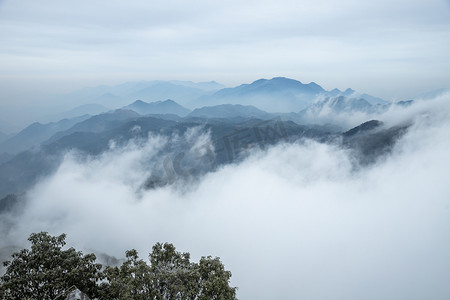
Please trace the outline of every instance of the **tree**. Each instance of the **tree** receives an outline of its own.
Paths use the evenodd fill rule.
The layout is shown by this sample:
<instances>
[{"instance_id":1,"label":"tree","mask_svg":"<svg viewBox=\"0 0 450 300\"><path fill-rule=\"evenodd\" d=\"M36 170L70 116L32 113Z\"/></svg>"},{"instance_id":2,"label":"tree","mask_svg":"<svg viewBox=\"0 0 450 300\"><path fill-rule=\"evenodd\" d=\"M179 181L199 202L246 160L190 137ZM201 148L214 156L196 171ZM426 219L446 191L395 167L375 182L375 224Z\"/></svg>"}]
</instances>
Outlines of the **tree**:
<instances>
[{"instance_id":1,"label":"tree","mask_svg":"<svg viewBox=\"0 0 450 300\"><path fill-rule=\"evenodd\" d=\"M153 250L149 257L151 265L150 264L150 269L155 279L153 283L153 287L156 291L156 299L172 300L173 299L195 299L200 290L200 284L199 286L200 276L197 264L190 262L190 254L177 252L175 248L172 244L168 243L163 244L159 243L153 246Z\"/></svg>"},{"instance_id":2,"label":"tree","mask_svg":"<svg viewBox=\"0 0 450 300\"><path fill-rule=\"evenodd\" d=\"M200 276L200 290L198 294L198 300L219 300L236 299L236 288L230 287L229 285L229 281L232 275L230 271L226 271L224 267L219 258L213 258L210 256L206 257L202 257L198 265Z\"/></svg>"},{"instance_id":3,"label":"tree","mask_svg":"<svg viewBox=\"0 0 450 300\"><path fill-rule=\"evenodd\" d=\"M13 260L4 262L3 265L7 268L6 272L1 278L0 295L2 299L37 299L41 300L50 299L54 299L59 295L66 292L74 285L91 297L97 297L97 281L102 278L101 265L95 263L96 258L94 254L83 255L81 251L76 251L73 247L63 251L62 248L65 244L65 234L55 237L51 236L46 232L32 233L28 239L32 244L31 249L24 249L18 252L12 254Z\"/></svg>"},{"instance_id":4,"label":"tree","mask_svg":"<svg viewBox=\"0 0 450 300\"><path fill-rule=\"evenodd\" d=\"M139 258L136 250L126 251L127 260L119 267L109 267L105 268L106 283L102 286L103 298L112 299L142 299L165 300L236 300L236 288L230 287L229 282L232 273L226 270L218 258L202 257L198 264L190 262L190 254L177 252L174 246L169 243L157 243L149 255L150 265Z\"/></svg>"},{"instance_id":5,"label":"tree","mask_svg":"<svg viewBox=\"0 0 450 300\"><path fill-rule=\"evenodd\" d=\"M113 267L107 266L104 271L106 281L101 284L100 290L101 298L104 299L134 299L138 300L149 299L154 299L154 292L151 285L152 280L149 266L144 261L139 258L136 250L126 251L126 261L119 267Z\"/></svg>"},{"instance_id":6,"label":"tree","mask_svg":"<svg viewBox=\"0 0 450 300\"><path fill-rule=\"evenodd\" d=\"M25 249L12 254L12 261L3 262L7 269L5 274L0 279L0 299L37 299L41 300L54 299L60 295L65 294L74 286L92 298L125 300L236 300L236 288L229 286L231 273L225 269L219 258L202 257L199 263L190 262L190 253L179 253L171 243L158 243L154 245L149 257L150 264L139 258L137 251L133 250L126 251L126 259L122 265L114 267L108 266L102 271L102 265L95 263L96 258L94 254L84 255L73 248L65 250L61 249L65 246L65 234L54 237L45 232L31 234L28 240L32 243L31 249Z\"/></svg>"}]
</instances>

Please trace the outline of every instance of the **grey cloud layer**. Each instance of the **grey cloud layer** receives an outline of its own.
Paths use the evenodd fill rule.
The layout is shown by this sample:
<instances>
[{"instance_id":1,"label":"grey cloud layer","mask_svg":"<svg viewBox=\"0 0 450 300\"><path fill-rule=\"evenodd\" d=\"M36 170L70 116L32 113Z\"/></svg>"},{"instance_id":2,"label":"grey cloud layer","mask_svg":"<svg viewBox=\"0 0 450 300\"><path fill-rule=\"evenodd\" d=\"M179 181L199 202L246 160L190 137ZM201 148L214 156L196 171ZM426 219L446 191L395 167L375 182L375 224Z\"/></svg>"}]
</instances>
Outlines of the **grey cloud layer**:
<instances>
[{"instance_id":1,"label":"grey cloud layer","mask_svg":"<svg viewBox=\"0 0 450 300\"><path fill-rule=\"evenodd\" d=\"M230 85L258 78L283 75L306 81L317 81L333 87L347 88L352 81L355 88L383 96L394 97L413 93L417 91L405 91L406 87L423 90L441 87L448 81L449 28L450 10L444 1L382 1L371 3L349 0L337 1L166 1L162 2L146 1L48 1L32 2L19 0L1 2L0 7L0 75L7 81L21 81L34 85L45 82L47 90L53 81L64 77L67 81L86 82L101 77L103 81L151 78L156 79L171 79L218 80ZM333 79L329 73L339 75Z\"/></svg>"}]
</instances>

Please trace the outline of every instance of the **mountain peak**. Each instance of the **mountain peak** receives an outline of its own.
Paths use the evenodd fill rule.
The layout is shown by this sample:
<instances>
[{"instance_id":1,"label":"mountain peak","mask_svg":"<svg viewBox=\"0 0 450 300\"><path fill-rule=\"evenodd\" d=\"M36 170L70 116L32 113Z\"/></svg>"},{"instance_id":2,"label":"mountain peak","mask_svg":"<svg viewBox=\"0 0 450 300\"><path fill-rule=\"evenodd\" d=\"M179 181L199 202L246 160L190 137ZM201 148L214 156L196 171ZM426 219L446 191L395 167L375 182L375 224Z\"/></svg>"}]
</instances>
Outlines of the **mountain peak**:
<instances>
[{"instance_id":1,"label":"mountain peak","mask_svg":"<svg viewBox=\"0 0 450 300\"><path fill-rule=\"evenodd\" d=\"M200 108L196 109L188 115L191 117L197 117L220 118L248 117L254 117L263 118L268 116L268 113L257 108L257 107L249 105L231 104L221 104L214 106L207 106Z\"/></svg>"},{"instance_id":2,"label":"mountain peak","mask_svg":"<svg viewBox=\"0 0 450 300\"><path fill-rule=\"evenodd\" d=\"M343 92L346 94L351 94L355 92L356 91L350 88L348 88Z\"/></svg>"},{"instance_id":3,"label":"mountain peak","mask_svg":"<svg viewBox=\"0 0 450 300\"><path fill-rule=\"evenodd\" d=\"M271 79L269 80L276 81L292 81L299 82L298 80L292 79L286 77L278 76L279 77L274 77Z\"/></svg>"},{"instance_id":4,"label":"mountain peak","mask_svg":"<svg viewBox=\"0 0 450 300\"><path fill-rule=\"evenodd\" d=\"M137 99L139 100L134 101L131 105L138 105L147 104L149 103L142 101L144 100Z\"/></svg>"},{"instance_id":5,"label":"mountain peak","mask_svg":"<svg viewBox=\"0 0 450 300\"><path fill-rule=\"evenodd\" d=\"M265 87L269 85L273 88L283 89L287 89L293 91L297 93L319 93L324 92L324 89L319 85L314 82L308 84L304 84L297 80L285 77L275 77L271 79L259 79L251 83L250 86L255 87ZM239 87L245 87L249 85L243 85Z\"/></svg>"},{"instance_id":6,"label":"mountain peak","mask_svg":"<svg viewBox=\"0 0 450 300\"><path fill-rule=\"evenodd\" d=\"M343 134L346 137L354 136L362 132L367 132L375 129L383 125L383 122L376 120L372 120L365 122L349 130Z\"/></svg>"},{"instance_id":7,"label":"mountain peak","mask_svg":"<svg viewBox=\"0 0 450 300\"><path fill-rule=\"evenodd\" d=\"M128 109L143 115L152 114L175 114L181 116L187 115L190 111L177 103L170 99L166 99L168 100L152 102L148 103L141 100L137 100L131 104L122 109Z\"/></svg>"},{"instance_id":8,"label":"mountain peak","mask_svg":"<svg viewBox=\"0 0 450 300\"><path fill-rule=\"evenodd\" d=\"M177 104L178 105L178 103L177 103L173 100L172 99L168 99L161 102L162 103L173 104Z\"/></svg>"},{"instance_id":9,"label":"mountain peak","mask_svg":"<svg viewBox=\"0 0 450 300\"><path fill-rule=\"evenodd\" d=\"M303 86L303 83L297 80L285 77L275 77L268 81L283 83L297 84L295 85L302 84Z\"/></svg>"},{"instance_id":10,"label":"mountain peak","mask_svg":"<svg viewBox=\"0 0 450 300\"><path fill-rule=\"evenodd\" d=\"M314 82L310 82L310 83L306 85L313 89L319 92L323 92L324 90L321 86Z\"/></svg>"},{"instance_id":11,"label":"mountain peak","mask_svg":"<svg viewBox=\"0 0 450 300\"><path fill-rule=\"evenodd\" d=\"M41 123L39 122L38 122L34 122L27 127L31 127L29 128L36 127L34 128L39 127L45 126Z\"/></svg>"},{"instance_id":12,"label":"mountain peak","mask_svg":"<svg viewBox=\"0 0 450 300\"><path fill-rule=\"evenodd\" d=\"M256 85L264 83L270 80L262 78L257 80L256 80L251 83L250 85Z\"/></svg>"}]
</instances>

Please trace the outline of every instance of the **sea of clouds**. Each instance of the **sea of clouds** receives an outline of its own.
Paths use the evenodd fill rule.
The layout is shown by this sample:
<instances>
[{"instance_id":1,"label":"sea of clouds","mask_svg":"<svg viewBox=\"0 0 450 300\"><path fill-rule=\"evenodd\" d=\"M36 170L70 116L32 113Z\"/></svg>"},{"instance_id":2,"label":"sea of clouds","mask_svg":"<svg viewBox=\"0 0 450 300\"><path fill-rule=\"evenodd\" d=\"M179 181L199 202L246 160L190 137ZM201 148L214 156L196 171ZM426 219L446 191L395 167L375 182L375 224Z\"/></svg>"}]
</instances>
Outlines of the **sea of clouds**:
<instances>
[{"instance_id":1,"label":"sea of clouds","mask_svg":"<svg viewBox=\"0 0 450 300\"><path fill-rule=\"evenodd\" d=\"M123 147L114 147L100 156L86 158L74 153L68 153L56 173L41 181L27 193L25 207L18 213L7 217L15 224L2 238L2 246L9 244L26 246L26 239L31 232L47 231L53 234L67 233L68 245L105 253L121 258L127 249L136 248L144 259L156 242L171 242L181 251L190 252L195 261L203 255L219 256L232 275L232 285L237 286L239 299L450 299L450 186L448 182L450 166L450 95L444 95L436 99L419 102L406 109L392 109L378 117L388 126L407 123L412 124L407 133L399 139L392 152L370 166L355 169L351 151L334 146L311 141L276 145L263 151L257 149L243 161L221 167L214 171L200 176L198 180L185 180L183 184L166 185L148 190L142 189L166 146L167 138L152 135L143 143L131 142ZM190 132L191 145L185 149L187 156L201 152L208 138L203 134Z\"/></svg>"}]
</instances>

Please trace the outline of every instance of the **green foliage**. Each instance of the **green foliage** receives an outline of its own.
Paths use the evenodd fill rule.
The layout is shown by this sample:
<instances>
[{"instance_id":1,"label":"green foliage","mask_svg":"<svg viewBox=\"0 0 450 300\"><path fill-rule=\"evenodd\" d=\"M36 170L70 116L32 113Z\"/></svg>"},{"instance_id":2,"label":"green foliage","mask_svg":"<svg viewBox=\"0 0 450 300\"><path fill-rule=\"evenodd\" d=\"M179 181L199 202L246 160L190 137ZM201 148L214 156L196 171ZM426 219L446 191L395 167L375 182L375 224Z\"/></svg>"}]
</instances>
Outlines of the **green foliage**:
<instances>
[{"instance_id":1,"label":"green foliage","mask_svg":"<svg viewBox=\"0 0 450 300\"><path fill-rule=\"evenodd\" d=\"M97 292L97 281L102 278L101 265L95 263L96 258L94 254L83 255L82 252L76 251L73 247L63 251L62 248L65 244L65 234L55 237L51 236L45 232L31 234L28 240L32 243L31 250L25 249L12 254L13 260L4 262L3 265L7 268L6 272L1 278L0 294L2 299L54 299L59 295L65 292L74 285L81 289L88 295L92 297L96 296Z\"/></svg>"},{"instance_id":2,"label":"green foliage","mask_svg":"<svg viewBox=\"0 0 450 300\"><path fill-rule=\"evenodd\" d=\"M106 267L104 271L107 280L101 286L102 299L153 299L154 293L151 288L151 278L148 265L144 261L139 259L138 254L136 250L130 250L126 252L126 261L119 267Z\"/></svg>"},{"instance_id":3,"label":"green foliage","mask_svg":"<svg viewBox=\"0 0 450 300\"><path fill-rule=\"evenodd\" d=\"M59 295L66 293L72 286L76 286L89 296L101 299L202 300L236 300L236 288L230 287L229 282L232 273L225 270L224 266L218 258L202 257L198 263L190 262L190 254L177 252L174 246L168 243L154 245L149 257L150 264L139 258L137 251L133 250L126 251L126 259L122 265L114 267L108 266L103 269L101 265L95 263L96 258L94 254L84 255L72 248L65 250L61 250L65 243L65 234L55 237L44 232L30 235L29 241L32 243L31 250L25 249L11 255L14 260L3 263L7 268L6 274L0 278L0 299L54 299Z\"/></svg>"},{"instance_id":4,"label":"green foliage","mask_svg":"<svg viewBox=\"0 0 450 300\"><path fill-rule=\"evenodd\" d=\"M102 285L102 299L143 299L166 300L236 300L236 288L230 287L229 282L232 273L225 270L223 265L218 258L202 257L198 264L190 262L190 254L177 252L174 246L168 243L162 244L157 242L149 256L150 265L139 258L136 250L126 251L126 261L119 267L107 267L104 272L107 280Z\"/></svg>"},{"instance_id":5,"label":"green foliage","mask_svg":"<svg viewBox=\"0 0 450 300\"><path fill-rule=\"evenodd\" d=\"M231 277L231 272L225 270L224 266L218 258L213 258L209 256L207 257L202 257L199 263L199 269L201 284L200 283L201 289L198 299L201 300L216 300L235 299L236 288L229 288L229 281Z\"/></svg>"}]
</instances>

